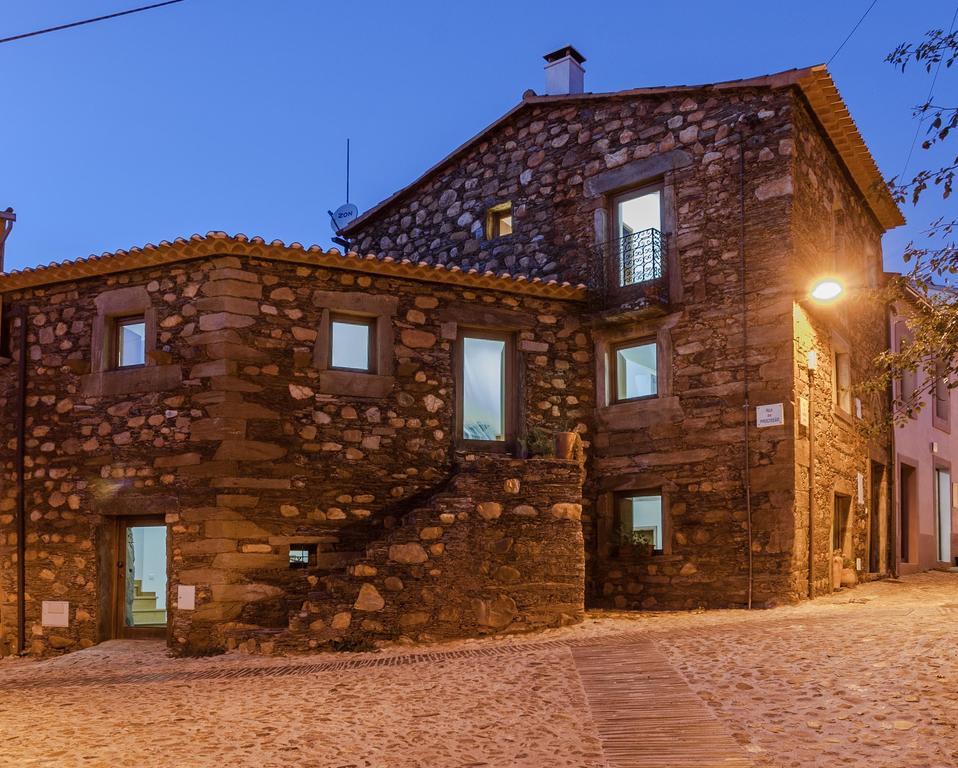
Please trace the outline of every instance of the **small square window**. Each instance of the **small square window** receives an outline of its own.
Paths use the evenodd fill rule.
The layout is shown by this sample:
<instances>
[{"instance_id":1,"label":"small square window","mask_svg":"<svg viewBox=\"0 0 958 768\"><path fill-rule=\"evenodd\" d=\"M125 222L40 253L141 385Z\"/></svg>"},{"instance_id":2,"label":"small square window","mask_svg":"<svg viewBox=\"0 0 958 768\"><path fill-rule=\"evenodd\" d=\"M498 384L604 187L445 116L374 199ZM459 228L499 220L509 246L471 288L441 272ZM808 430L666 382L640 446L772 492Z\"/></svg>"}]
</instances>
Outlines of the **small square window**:
<instances>
[{"instance_id":1,"label":"small square window","mask_svg":"<svg viewBox=\"0 0 958 768\"><path fill-rule=\"evenodd\" d=\"M375 319L367 317L343 316L332 316L330 324L330 368L335 369L368 372L373 372L374 337Z\"/></svg>"},{"instance_id":2,"label":"small square window","mask_svg":"<svg viewBox=\"0 0 958 768\"><path fill-rule=\"evenodd\" d=\"M487 218L487 239L494 239L507 236L513 234L513 223L512 204L509 202L494 207L489 210Z\"/></svg>"},{"instance_id":3,"label":"small square window","mask_svg":"<svg viewBox=\"0 0 958 768\"><path fill-rule=\"evenodd\" d=\"M644 342L630 342L616 346L613 350L611 378L613 386L612 399L617 402L658 396L657 357L657 345L653 340Z\"/></svg>"},{"instance_id":4,"label":"small square window","mask_svg":"<svg viewBox=\"0 0 958 768\"><path fill-rule=\"evenodd\" d=\"M663 553L665 537L664 526L663 501L660 493L628 493L616 497L616 514L620 545L651 549L653 553Z\"/></svg>"},{"instance_id":5,"label":"small square window","mask_svg":"<svg viewBox=\"0 0 958 768\"><path fill-rule=\"evenodd\" d=\"M289 567L292 569L315 567L317 563L317 544L290 544L289 555Z\"/></svg>"},{"instance_id":6,"label":"small square window","mask_svg":"<svg viewBox=\"0 0 958 768\"><path fill-rule=\"evenodd\" d=\"M146 359L146 326L144 317L117 318L114 322L113 368L125 368L145 365Z\"/></svg>"}]
</instances>

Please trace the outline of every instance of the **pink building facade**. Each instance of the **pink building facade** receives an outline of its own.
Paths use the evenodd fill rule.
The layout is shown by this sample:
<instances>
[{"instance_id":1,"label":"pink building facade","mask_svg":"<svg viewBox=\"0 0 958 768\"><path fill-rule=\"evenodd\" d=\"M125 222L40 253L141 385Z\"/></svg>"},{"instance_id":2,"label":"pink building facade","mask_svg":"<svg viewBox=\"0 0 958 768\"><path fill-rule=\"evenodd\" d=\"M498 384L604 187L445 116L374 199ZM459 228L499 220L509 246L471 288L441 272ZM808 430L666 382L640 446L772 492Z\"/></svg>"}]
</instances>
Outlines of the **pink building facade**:
<instances>
[{"instance_id":1,"label":"pink building facade","mask_svg":"<svg viewBox=\"0 0 958 768\"><path fill-rule=\"evenodd\" d=\"M923 405L917 414L895 430L895 472L894 495L896 530L894 553L900 575L932 569L958 566L958 488L958 431L955 422L958 417L958 389L950 389L942 379L923 398ZM890 338L893 351L900 351L907 345L910 337L907 303L898 302L890 314ZM926 380L926 371L914 371L895 383L896 398L917 390Z\"/></svg>"}]
</instances>

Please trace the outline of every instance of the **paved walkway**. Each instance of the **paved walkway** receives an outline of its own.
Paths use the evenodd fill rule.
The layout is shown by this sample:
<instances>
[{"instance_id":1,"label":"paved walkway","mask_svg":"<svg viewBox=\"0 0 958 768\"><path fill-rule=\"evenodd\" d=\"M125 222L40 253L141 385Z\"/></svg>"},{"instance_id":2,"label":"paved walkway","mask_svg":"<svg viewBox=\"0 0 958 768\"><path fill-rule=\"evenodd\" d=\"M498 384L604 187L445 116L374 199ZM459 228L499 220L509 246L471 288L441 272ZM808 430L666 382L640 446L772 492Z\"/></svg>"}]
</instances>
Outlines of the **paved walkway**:
<instances>
[{"instance_id":1,"label":"paved walkway","mask_svg":"<svg viewBox=\"0 0 958 768\"><path fill-rule=\"evenodd\" d=\"M958 766L958 575L937 573L863 586L813 603L770 611L667 614L596 614L582 625L524 638L478 641L360 655L327 654L295 658L264 659L234 654L206 659L172 660L156 642L114 642L45 662L0 660L0 766L316 766L340 768L494 766L709 768L844 766L939 768Z\"/></svg>"}]
</instances>

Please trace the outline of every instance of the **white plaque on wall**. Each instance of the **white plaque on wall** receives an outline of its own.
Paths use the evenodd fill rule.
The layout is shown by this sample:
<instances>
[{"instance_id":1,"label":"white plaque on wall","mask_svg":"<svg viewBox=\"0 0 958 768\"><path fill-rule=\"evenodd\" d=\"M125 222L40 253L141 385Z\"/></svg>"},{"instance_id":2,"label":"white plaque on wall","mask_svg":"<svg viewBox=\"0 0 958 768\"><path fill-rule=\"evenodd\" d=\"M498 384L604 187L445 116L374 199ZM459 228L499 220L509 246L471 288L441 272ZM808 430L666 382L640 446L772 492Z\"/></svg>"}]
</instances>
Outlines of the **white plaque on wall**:
<instances>
[{"instance_id":1,"label":"white plaque on wall","mask_svg":"<svg viewBox=\"0 0 958 768\"><path fill-rule=\"evenodd\" d=\"M65 601L42 601L42 608L41 617L42 625L46 627L69 627L69 602Z\"/></svg>"},{"instance_id":2,"label":"white plaque on wall","mask_svg":"<svg viewBox=\"0 0 958 768\"><path fill-rule=\"evenodd\" d=\"M862 409L862 403L860 398L855 398L855 408L856 416L859 420L863 418Z\"/></svg>"},{"instance_id":3,"label":"white plaque on wall","mask_svg":"<svg viewBox=\"0 0 958 768\"><path fill-rule=\"evenodd\" d=\"M195 610L195 593L196 589L194 585L177 585L177 608L180 610Z\"/></svg>"},{"instance_id":4,"label":"white plaque on wall","mask_svg":"<svg viewBox=\"0 0 958 768\"><path fill-rule=\"evenodd\" d=\"M760 428L784 425L784 412L782 402L777 404L761 405L756 407L756 426Z\"/></svg>"},{"instance_id":5,"label":"white plaque on wall","mask_svg":"<svg viewBox=\"0 0 958 768\"><path fill-rule=\"evenodd\" d=\"M859 472L857 475L857 482L858 504L864 504L865 501L864 496L864 478L863 474Z\"/></svg>"},{"instance_id":6,"label":"white plaque on wall","mask_svg":"<svg viewBox=\"0 0 958 768\"><path fill-rule=\"evenodd\" d=\"M804 397L800 397L799 402L799 421L800 425L807 428L809 425L809 418L810 414L809 407L809 403L808 399Z\"/></svg>"}]
</instances>

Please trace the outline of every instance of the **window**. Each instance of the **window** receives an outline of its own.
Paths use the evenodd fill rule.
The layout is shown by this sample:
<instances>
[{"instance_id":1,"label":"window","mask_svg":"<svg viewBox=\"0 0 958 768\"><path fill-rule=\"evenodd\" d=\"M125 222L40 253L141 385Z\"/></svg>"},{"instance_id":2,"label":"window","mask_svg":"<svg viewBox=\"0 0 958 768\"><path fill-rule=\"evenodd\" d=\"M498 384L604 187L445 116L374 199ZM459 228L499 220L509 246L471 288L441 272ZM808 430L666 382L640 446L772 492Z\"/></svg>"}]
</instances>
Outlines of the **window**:
<instances>
[{"instance_id":1,"label":"window","mask_svg":"<svg viewBox=\"0 0 958 768\"><path fill-rule=\"evenodd\" d=\"M832 534L832 544L833 550L847 556L850 554L849 529L849 523L852 498L849 496L835 493L834 504L834 514Z\"/></svg>"},{"instance_id":2,"label":"window","mask_svg":"<svg viewBox=\"0 0 958 768\"><path fill-rule=\"evenodd\" d=\"M616 515L620 546L644 548L651 547L652 553L662 553L665 548L663 501L660 493L627 493L616 497Z\"/></svg>"},{"instance_id":3,"label":"window","mask_svg":"<svg viewBox=\"0 0 958 768\"><path fill-rule=\"evenodd\" d=\"M368 372L373 370L374 348L375 339L374 330L375 322L373 318L353 316L335 315L330 318L330 369Z\"/></svg>"},{"instance_id":4,"label":"window","mask_svg":"<svg viewBox=\"0 0 958 768\"><path fill-rule=\"evenodd\" d=\"M834 404L843 412L851 414L852 410L851 385L851 355L847 352L836 352L834 358Z\"/></svg>"},{"instance_id":5,"label":"window","mask_svg":"<svg viewBox=\"0 0 958 768\"><path fill-rule=\"evenodd\" d=\"M940 363L936 363L935 368L934 405L934 414L937 420L948 421L950 413L950 390L947 376L945 374L945 366Z\"/></svg>"},{"instance_id":6,"label":"window","mask_svg":"<svg viewBox=\"0 0 958 768\"><path fill-rule=\"evenodd\" d=\"M317 544L302 544L294 543L290 544L289 555L289 568L294 569L312 567L316 566L317 562Z\"/></svg>"},{"instance_id":7,"label":"window","mask_svg":"<svg viewBox=\"0 0 958 768\"><path fill-rule=\"evenodd\" d=\"M512 203L508 202L490 208L487 215L487 239L491 240L494 239L507 236L513 234L513 222Z\"/></svg>"},{"instance_id":8,"label":"window","mask_svg":"<svg viewBox=\"0 0 958 768\"><path fill-rule=\"evenodd\" d=\"M901 378L899 383L900 391L900 400L906 402L913 397L918 387L917 380L917 370L911 369L902 372ZM909 341L909 336L905 322L900 322L897 324L898 338L898 352L902 353L906 352Z\"/></svg>"},{"instance_id":9,"label":"window","mask_svg":"<svg viewBox=\"0 0 958 768\"><path fill-rule=\"evenodd\" d=\"M506 444L511 438L512 425L511 402L507 402L507 392L512 392L511 338L504 335L473 333L462 334L459 346L458 372L459 376L459 435L461 440Z\"/></svg>"},{"instance_id":10,"label":"window","mask_svg":"<svg viewBox=\"0 0 958 768\"><path fill-rule=\"evenodd\" d=\"M610 378L613 383L613 401L618 402L656 396L658 392L657 361L657 345L655 341L629 342L614 347L611 358L612 369Z\"/></svg>"},{"instance_id":11,"label":"window","mask_svg":"<svg viewBox=\"0 0 958 768\"><path fill-rule=\"evenodd\" d=\"M662 227L661 204L661 188L655 185L617 197L615 201L613 241L618 258L618 276L620 287L657 279L662 276L661 231Z\"/></svg>"},{"instance_id":12,"label":"window","mask_svg":"<svg viewBox=\"0 0 958 768\"><path fill-rule=\"evenodd\" d=\"M146 325L144 316L137 317L120 318L114 319L113 355L113 368L125 368L146 365Z\"/></svg>"}]
</instances>

